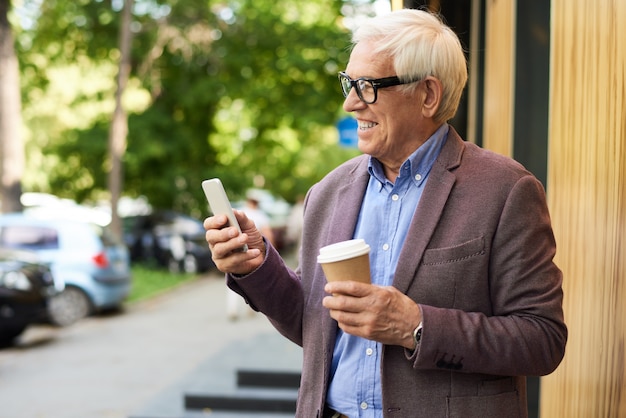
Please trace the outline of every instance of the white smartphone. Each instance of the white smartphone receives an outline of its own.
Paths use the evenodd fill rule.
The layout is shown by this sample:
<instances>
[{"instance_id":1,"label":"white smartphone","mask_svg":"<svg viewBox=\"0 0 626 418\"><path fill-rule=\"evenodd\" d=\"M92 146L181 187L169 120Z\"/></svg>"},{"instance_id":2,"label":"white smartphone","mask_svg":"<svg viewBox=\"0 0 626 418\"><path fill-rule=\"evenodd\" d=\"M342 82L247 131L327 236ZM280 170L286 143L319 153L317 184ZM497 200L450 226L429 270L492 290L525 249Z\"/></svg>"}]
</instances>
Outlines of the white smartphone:
<instances>
[{"instance_id":1,"label":"white smartphone","mask_svg":"<svg viewBox=\"0 0 626 418\"><path fill-rule=\"evenodd\" d=\"M205 180L202 183L202 187L213 215L226 215L228 219L228 226L235 226L241 234L241 229L235 216L221 181L218 177L213 179ZM241 250L245 253L248 248L245 244Z\"/></svg>"}]
</instances>

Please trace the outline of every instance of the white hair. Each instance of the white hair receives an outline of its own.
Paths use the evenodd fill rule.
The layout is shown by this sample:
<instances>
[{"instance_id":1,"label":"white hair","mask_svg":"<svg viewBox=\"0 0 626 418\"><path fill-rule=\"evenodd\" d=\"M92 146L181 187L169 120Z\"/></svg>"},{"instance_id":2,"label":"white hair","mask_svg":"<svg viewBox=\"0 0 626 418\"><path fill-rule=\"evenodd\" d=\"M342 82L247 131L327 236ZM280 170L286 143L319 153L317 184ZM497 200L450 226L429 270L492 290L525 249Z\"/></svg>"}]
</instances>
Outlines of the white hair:
<instances>
[{"instance_id":1,"label":"white hair","mask_svg":"<svg viewBox=\"0 0 626 418\"><path fill-rule=\"evenodd\" d=\"M463 89L467 81L467 65L462 46L456 34L436 16L423 10L403 9L372 18L364 22L353 34L352 41L354 45L363 41L372 42L375 46L373 53L387 54L392 61L396 73L401 80L422 79L429 75L440 80L443 86L443 95L441 104L433 119L442 122L451 119L457 111ZM413 84L406 88L416 88Z\"/></svg>"}]
</instances>

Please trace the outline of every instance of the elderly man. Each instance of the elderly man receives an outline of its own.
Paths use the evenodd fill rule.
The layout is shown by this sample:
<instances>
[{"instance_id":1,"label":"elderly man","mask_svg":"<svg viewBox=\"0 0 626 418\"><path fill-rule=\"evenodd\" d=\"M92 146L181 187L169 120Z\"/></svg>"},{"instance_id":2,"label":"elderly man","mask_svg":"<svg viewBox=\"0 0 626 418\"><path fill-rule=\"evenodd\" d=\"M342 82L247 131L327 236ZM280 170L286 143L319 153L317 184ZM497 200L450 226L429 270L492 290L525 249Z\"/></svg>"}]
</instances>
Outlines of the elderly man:
<instances>
[{"instance_id":1,"label":"elderly man","mask_svg":"<svg viewBox=\"0 0 626 418\"><path fill-rule=\"evenodd\" d=\"M526 376L551 374L563 358L567 335L562 309L561 272L553 262L555 247L544 191L539 181L518 163L463 141L447 122L455 113L468 76L460 40L435 16L424 11L402 10L368 20L353 35L354 45L347 68L338 75L345 98L344 109L353 113L358 122L359 149L365 154L342 164L309 190L305 203L300 267L292 272L244 213L236 213L244 233L225 227L225 216L206 218L207 240L218 268L227 273L228 285L257 310L263 312L282 334L303 348L303 365L296 417L526 417ZM316 258L321 246L358 237L370 244L371 285L350 281L327 283ZM245 242L249 248L247 253L235 251Z\"/></svg>"}]
</instances>

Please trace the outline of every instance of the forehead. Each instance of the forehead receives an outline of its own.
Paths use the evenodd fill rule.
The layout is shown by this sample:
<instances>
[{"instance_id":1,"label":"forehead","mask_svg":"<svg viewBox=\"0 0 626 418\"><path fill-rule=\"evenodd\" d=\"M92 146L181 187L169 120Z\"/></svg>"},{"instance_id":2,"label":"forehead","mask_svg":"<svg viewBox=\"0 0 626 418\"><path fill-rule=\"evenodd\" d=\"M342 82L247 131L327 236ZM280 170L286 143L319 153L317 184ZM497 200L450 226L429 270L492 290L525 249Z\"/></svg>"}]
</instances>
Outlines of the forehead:
<instances>
[{"instance_id":1,"label":"forehead","mask_svg":"<svg viewBox=\"0 0 626 418\"><path fill-rule=\"evenodd\" d=\"M368 77L377 78L395 75L392 59L387 55L374 52L374 43L363 41L355 45L351 53L346 72L351 78Z\"/></svg>"}]
</instances>

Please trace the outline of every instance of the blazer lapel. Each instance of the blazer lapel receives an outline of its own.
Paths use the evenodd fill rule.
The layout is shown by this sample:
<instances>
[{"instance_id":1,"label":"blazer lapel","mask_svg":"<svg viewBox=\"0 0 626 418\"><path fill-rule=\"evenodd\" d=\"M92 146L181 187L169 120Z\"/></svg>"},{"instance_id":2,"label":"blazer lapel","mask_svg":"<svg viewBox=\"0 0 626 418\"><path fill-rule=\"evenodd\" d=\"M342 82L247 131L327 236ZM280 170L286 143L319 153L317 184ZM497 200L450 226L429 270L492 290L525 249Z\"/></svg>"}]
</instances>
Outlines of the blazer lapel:
<instances>
[{"instance_id":1,"label":"blazer lapel","mask_svg":"<svg viewBox=\"0 0 626 418\"><path fill-rule=\"evenodd\" d=\"M329 203L333 205L333 209L329 225L331 225L332 229L327 236L323 245L327 245L346 240L352 239L369 178L369 174L367 169L369 160L367 156L363 156L360 163L350 172L350 176L340 188L335 196L336 201ZM326 362L325 366L329 371L338 328L337 322L328 315L322 317L322 323L324 346L326 349Z\"/></svg>"},{"instance_id":2,"label":"blazer lapel","mask_svg":"<svg viewBox=\"0 0 626 418\"><path fill-rule=\"evenodd\" d=\"M452 127L450 127L447 140L431 171L424 191L416 210L399 258L398 265L394 277L393 285L405 294L412 282L424 252L437 226L445 205L456 179L451 170L459 165L463 151L463 141Z\"/></svg>"},{"instance_id":3,"label":"blazer lapel","mask_svg":"<svg viewBox=\"0 0 626 418\"><path fill-rule=\"evenodd\" d=\"M352 239L367 186L369 178L368 165L369 158L365 155L350 173L351 175L339 189L335 196L336 200L333 205L332 219L329 221L333 229L329 235L324 245Z\"/></svg>"}]
</instances>

